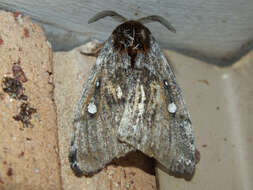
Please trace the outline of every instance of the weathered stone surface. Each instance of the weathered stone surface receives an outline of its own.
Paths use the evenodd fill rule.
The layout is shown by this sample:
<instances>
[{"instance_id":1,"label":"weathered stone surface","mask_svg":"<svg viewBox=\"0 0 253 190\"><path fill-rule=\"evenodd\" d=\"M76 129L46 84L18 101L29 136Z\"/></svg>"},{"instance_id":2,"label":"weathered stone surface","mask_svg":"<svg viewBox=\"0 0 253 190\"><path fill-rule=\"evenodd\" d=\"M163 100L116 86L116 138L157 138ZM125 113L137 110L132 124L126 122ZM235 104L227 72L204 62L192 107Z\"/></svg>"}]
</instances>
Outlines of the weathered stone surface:
<instances>
[{"instance_id":1,"label":"weathered stone surface","mask_svg":"<svg viewBox=\"0 0 253 190\"><path fill-rule=\"evenodd\" d=\"M52 51L48 43L40 26L31 22L27 17L23 18L18 14L9 13L1 11L0 16L0 81L2 85L0 88L0 189L34 189L60 189L60 179L57 138L56 117L55 106L52 97L53 86L50 82L52 71ZM16 99L11 96L2 88L5 77L9 77L17 81L22 85L23 93L26 97ZM20 112L22 104L23 112Z\"/></svg>"}]
</instances>

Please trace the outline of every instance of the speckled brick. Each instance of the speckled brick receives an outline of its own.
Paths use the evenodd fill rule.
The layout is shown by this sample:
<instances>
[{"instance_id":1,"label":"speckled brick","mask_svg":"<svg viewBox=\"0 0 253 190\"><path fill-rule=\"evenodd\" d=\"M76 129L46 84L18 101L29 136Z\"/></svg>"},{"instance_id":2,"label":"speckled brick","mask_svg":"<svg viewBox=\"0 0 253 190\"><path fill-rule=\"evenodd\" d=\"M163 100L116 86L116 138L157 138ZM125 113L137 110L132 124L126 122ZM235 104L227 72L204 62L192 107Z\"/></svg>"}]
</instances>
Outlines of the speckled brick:
<instances>
[{"instance_id":1,"label":"speckled brick","mask_svg":"<svg viewBox=\"0 0 253 190\"><path fill-rule=\"evenodd\" d=\"M60 175L58 154L56 116L55 107L52 96L53 87L49 81L52 70L52 51L48 43L40 26L32 22L29 18L13 13L1 11L0 16L0 80L1 84L5 76L16 78L22 83L27 100L23 99L16 99L12 98L0 86L0 189L9 189L14 190L19 189L51 189L53 190L60 189ZM32 108L36 109L36 113L32 113L29 121L29 125L25 127L23 122L13 119L20 111L20 107L24 102ZM17 73L13 73L14 63L18 63L19 68L14 68Z\"/></svg>"}]
</instances>

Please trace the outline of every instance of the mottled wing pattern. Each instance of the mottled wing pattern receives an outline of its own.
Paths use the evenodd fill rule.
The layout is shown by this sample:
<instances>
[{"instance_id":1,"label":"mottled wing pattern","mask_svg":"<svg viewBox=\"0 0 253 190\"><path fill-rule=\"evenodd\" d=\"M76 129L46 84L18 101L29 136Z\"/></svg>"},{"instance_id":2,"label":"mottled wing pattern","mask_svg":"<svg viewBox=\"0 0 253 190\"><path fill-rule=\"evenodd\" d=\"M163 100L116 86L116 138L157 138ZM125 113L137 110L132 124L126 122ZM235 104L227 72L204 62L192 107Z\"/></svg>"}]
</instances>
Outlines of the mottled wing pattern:
<instances>
[{"instance_id":1,"label":"mottled wing pattern","mask_svg":"<svg viewBox=\"0 0 253 190\"><path fill-rule=\"evenodd\" d=\"M71 167L77 176L83 174L88 175L98 171L103 168L115 158L122 156L135 149L124 142L119 142L116 135L118 126L121 119L124 108L124 101L123 88L118 88L119 81L117 81L123 77L115 75L119 74L116 69L114 60L118 59L116 52L112 52L111 39L109 38L99 55L91 71L87 81L84 86L75 114L74 125L74 131L71 140L69 159Z\"/></svg>"},{"instance_id":2,"label":"mottled wing pattern","mask_svg":"<svg viewBox=\"0 0 253 190\"><path fill-rule=\"evenodd\" d=\"M77 107L74 124L74 131L71 143L69 158L72 168L76 174L91 174L101 169L115 158L123 156L129 152L137 149L157 160L170 171L178 173L187 173L192 174L195 167L195 149L190 117L174 75L168 63L154 38L151 36L150 43L150 47L147 52L143 51L139 51L134 58L134 68L133 65L133 58L129 56L127 51L117 52L116 48L112 47L112 36L108 39L100 53L86 83Z\"/></svg>"},{"instance_id":3,"label":"mottled wing pattern","mask_svg":"<svg viewBox=\"0 0 253 190\"><path fill-rule=\"evenodd\" d=\"M144 56L144 53L138 53L135 60L136 66L140 65L140 70L136 69L132 70L130 75L127 80L127 85L126 100L124 110L120 124L117 131L117 135L120 140L129 144L151 157L153 157L169 170L176 173L187 173L191 174L194 172L195 164L195 150L193 133L189 113L185 105L181 92L175 80L175 77L168 63L154 38L152 36L150 44L150 49ZM125 60L126 65L127 60Z\"/></svg>"}]
</instances>

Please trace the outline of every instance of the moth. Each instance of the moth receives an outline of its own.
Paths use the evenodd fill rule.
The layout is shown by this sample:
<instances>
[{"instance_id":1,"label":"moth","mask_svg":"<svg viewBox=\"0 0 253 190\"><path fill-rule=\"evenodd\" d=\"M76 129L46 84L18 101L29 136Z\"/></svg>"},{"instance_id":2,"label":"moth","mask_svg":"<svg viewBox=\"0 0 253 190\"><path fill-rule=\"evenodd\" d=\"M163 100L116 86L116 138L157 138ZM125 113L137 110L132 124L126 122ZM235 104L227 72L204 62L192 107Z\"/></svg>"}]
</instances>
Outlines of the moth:
<instances>
[{"instance_id":1,"label":"moth","mask_svg":"<svg viewBox=\"0 0 253 190\"><path fill-rule=\"evenodd\" d=\"M88 21L92 23L105 17L110 16L121 24L114 29L111 35L106 41L97 58L96 62L91 70L88 78L83 87L75 112L73 126L74 130L71 139L69 157L70 166L76 175L91 175L102 169L114 159L121 157L132 151L138 150L147 155L154 158L160 163L169 171L173 173L186 174L193 174L195 167L195 152L194 139L191 120L180 89L176 81L171 67L162 52L157 42L149 30L144 24L156 21L160 23L173 32L177 32L174 28L168 21L161 17L155 15L142 18L135 20L128 20L114 11L101 11Z\"/></svg>"}]
</instances>

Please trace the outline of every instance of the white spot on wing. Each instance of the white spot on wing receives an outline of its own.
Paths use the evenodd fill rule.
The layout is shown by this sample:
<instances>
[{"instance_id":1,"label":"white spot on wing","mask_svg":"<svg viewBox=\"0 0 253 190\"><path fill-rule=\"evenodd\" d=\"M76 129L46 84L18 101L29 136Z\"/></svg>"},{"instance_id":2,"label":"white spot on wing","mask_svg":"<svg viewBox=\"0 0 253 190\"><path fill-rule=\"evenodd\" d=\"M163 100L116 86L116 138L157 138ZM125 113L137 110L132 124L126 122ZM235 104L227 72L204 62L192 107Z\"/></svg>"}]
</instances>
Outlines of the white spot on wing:
<instances>
[{"instance_id":1,"label":"white spot on wing","mask_svg":"<svg viewBox=\"0 0 253 190\"><path fill-rule=\"evenodd\" d=\"M97 88L100 87L100 81L98 81L97 80L96 85Z\"/></svg>"},{"instance_id":2,"label":"white spot on wing","mask_svg":"<svg viewBox=\"0 0 253 190\"><path fill-rule=\"evenodd\" d=\"M168 107L168 111L171 113L175 113L177 109L177 107L174 102L173 102L169 104Z\"/></svg>"},{"instance_id":3,"label":"white spot on wing","mask_svg":"<svg viewBox=\"0 0 253 190\"><path fill-rule=\"evenodd\" d=\"M95 114L97 112L97 108L95 104L93 103L89 103L88 106L88 112L92 114Z\"/></svg>"},{"instance_id":4,"label":"white spot on wing","mask_svg":"<svg viewBox=\"0 0 253 190\"><path fill-rule=\"evenodd\" d=\"M168 87L169 85L167 81L164 81L165 86Z\"/></svg>"}]
</instances>

